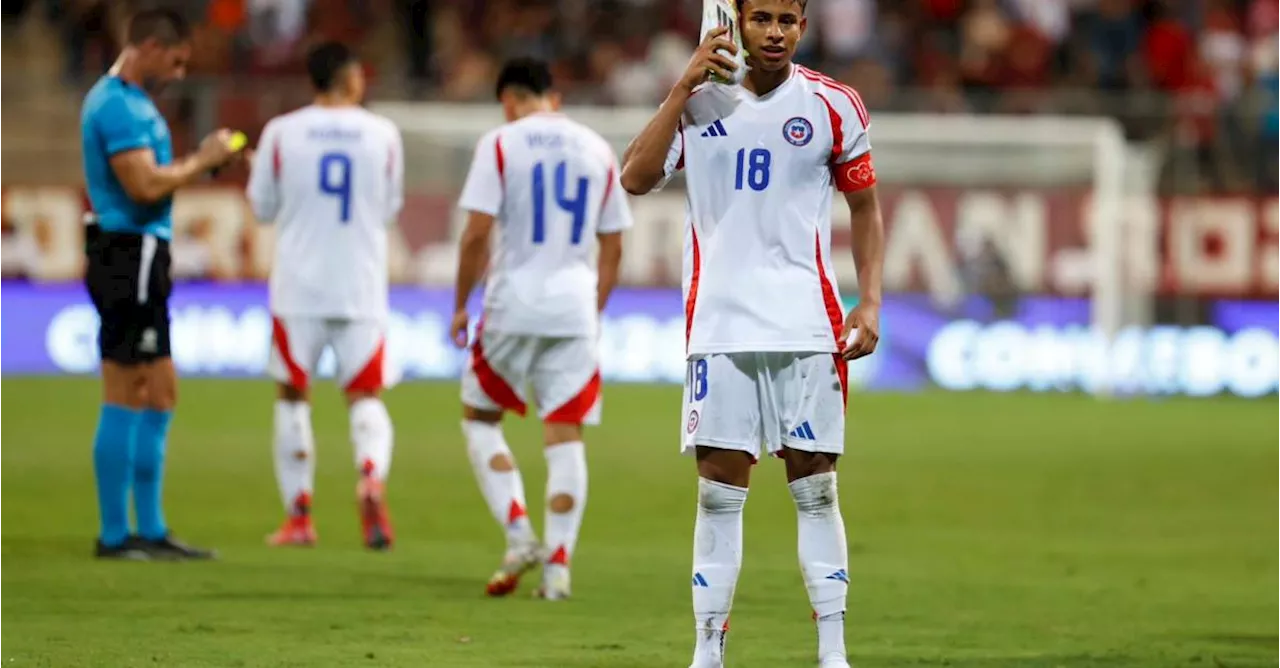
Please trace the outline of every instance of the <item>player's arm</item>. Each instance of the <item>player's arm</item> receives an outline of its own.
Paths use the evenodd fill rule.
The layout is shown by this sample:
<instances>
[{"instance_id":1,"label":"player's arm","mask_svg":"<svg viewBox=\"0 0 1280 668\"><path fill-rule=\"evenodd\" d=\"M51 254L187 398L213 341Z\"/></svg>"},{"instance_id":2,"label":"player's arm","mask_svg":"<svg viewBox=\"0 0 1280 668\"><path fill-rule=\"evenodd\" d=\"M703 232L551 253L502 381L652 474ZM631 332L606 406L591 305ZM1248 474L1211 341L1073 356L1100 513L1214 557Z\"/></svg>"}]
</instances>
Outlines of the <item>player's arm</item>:
<instances>
[{"instance_id":1,"label":"player's arm","mask_svg":"<svg viewBox=\"0 0 1280 668\"><path fill-rule=\"evenodd\" d=\"M603 312L610 296L618 281L619 269L623 251L622 244L623 232L633 225L632 215L618 175L619 171L610 150L609 181L602 204L600 220L598 226L598 276L597 305L598 311Z\"/></svg>"},{"instance_id":2,"label":"player's arm","mask_svg":"<svg viewBox=\"0 0 1280 668\"><path fill-rule=\"evenodd\" d=\"M231 130L217 130L204 139L196 152L169 165L159 165L149 144L152 121L136 113L125 99L118 97L111 100L98 111L96 122L113 172L130 198L139 203L154 203L166 198L179 188L193 182L206 172L227 163L236 154L229 146Z\"/></svg>"},{"instance_id":3,"label":"player's arm","mask_svg":"<svg viewBox=\"0 0 1280 668\"><path fill-rule=\"evenodd\" d=\"M731 57L717 52L722 49L732 55L737 53L737 47L727 38L728 28L722 27L709 32L692 57L685 73L673 88L656 113L639 135L633 139L624 152L621 182L626 191L634 195L644 195L660 184L673 170L674 164L669 158L673 150L673 137L677 137L680 120L686 105L695 88L703 82L711 72L730 80L736 65Z\"/></svg>"},{"instance_id":4,"label":"player's arm","mask_svg":"<svg viewBox=\"0 0 1280 668\"><path fill-rule=\"evenodd\" d=\"M503 163L499 158L501 151L501 139L498 131L492 131L480 139L459 202L459 207L468 212L467 222L459 242L458 265L455 287L455 308L450 331L451 338L460 349L467 344L468 315L466 309L467 301L483 275L488 263L491 233L503 201Z\"/></svg>"},{"instance_id":5,"label":"player's arm","mask_svg":"<svg viewBox=\"0 0 1280 668\"><path fill-rule=\"evenodd\" d=\"M389 216L388 224L394 224L398 218L404 203L404 149L402 137L398 127L388 121L391 129L391 140L388 159L389 171L389 186L387 209Z\"/></svg>"},{"instance_id":6,"label":"player's arm","mask_svg":"<svg viewBox=\"0 0 1280 668\"><path fill-rule=\"evenodd\" d=\"M250 164L250 177L245 191L256 220L261 223L274 222L278 214L281 201L279 183L282 156L280 144L279 129L275 122L268 122L259 140L258 150L252 153Z\"/></svg>"},{"instance_id":7,"label":"player's arm","mask_svg":"<svg viewBox=\"0 0 1280 668\"><path fill-rule=\"evenodd\" d=\"M879 336L879 312L883 297L882 281L885 250L885 236L882 216L875 184L853 191L845 192L844 196L850 211L854 261L858 273L859 293L858 304L847 317L841 339L847 341L851 333L857 331L853 339L843 351L843 357L850 360L868 355L875 351Z\"/></svg>"}]
</instances>

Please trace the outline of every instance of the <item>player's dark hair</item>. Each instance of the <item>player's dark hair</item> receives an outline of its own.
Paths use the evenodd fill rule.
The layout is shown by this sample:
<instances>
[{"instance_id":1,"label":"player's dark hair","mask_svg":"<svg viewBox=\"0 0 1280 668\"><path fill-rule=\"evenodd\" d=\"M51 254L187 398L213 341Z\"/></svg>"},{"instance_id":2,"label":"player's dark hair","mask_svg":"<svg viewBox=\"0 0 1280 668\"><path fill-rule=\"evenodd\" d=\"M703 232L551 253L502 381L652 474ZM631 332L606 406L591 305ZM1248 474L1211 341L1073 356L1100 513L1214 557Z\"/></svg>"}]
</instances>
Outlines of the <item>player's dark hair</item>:
<instances>
[{"instance_id":1,"label":"player's dark hair","mask_svg":"<svg viewBox=\"0 0 1280 668\"><path fill-rule=\"evenodd\" d=\"M329 92L336 85L338 75L345 67L357 62L356 55L342 43L331 41L322 43L309 50L306 59L306 66L313 87L319 92Z\"/></svg>"},{"instance_id":2,"label":"player's dark hair","mask_svg":"<svg viewBox=\"0 0 1280 668\"><path fill-rule=\"evenodd\" d=\"M540 96L550 91L553 87L552 75L547 63L538 59L526 57L521 57L507 61L499 73L495 89L495 96L500 97L506 89L511 88L521 90L534 95Z\"/></svg>"},{"instance_id":3,"label":"player's dark hair","mask_svg":"<svg viewBox=\"0 0 1280 668\"><path fill-rule=\"evenodd\" d=\"M808 0L794 0L800 7L802 16L805 12ZM736 7L740 15L744 8L745 0L736 0Z\"/></svg>"},{"instance_id":4,"label":"player's dark hair","mask_svg":"<svg viewBox=\"0 0 1280 668\"><path fill-rule=\"evenodd\" d=\"M171 9L156 8L139 11L131 16L127 24L126 39L128 44L137 46L153 39L167 47L189 41L191 34L189 23L180 13Z\"/></svg>"}]
</instances>

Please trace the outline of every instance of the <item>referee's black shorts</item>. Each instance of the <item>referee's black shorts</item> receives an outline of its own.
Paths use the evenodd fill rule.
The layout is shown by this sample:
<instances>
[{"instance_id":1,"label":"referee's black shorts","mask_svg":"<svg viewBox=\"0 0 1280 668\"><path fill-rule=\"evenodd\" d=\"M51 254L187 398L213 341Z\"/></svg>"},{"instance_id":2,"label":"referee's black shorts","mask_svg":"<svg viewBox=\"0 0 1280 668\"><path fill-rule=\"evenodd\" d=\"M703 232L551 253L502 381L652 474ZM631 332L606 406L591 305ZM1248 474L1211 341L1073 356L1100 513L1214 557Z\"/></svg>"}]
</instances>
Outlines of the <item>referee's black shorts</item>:
<instances>
[{"instance_id":1,"label":"referee's black shorts","mask_svg":"<svg viewBox=\"0 0 1280 668\"><path fill-rule=\"evenodd\" d=\"M168 302L172 290L170 245L168 241L154 236L103 231L95 224L86 227L86 246L87 262L85 280L89 294L100 317L99 346L102 359L128 365L137 364L170 357L170 325Z\"/></svg>"}]
</instances>

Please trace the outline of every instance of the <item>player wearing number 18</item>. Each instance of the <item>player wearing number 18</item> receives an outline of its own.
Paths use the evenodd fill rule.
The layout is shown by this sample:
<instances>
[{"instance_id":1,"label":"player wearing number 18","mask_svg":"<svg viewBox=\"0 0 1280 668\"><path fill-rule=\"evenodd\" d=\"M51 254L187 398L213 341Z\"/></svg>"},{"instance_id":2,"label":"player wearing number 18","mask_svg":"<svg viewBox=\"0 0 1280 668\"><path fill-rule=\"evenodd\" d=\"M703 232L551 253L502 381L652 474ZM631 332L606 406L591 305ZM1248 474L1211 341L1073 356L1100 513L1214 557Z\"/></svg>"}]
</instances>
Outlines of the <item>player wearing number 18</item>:
<instances>
[{"instance_id":1,"label":"player wearing number 18","mask_svg":"<svg viewBox=\"0 0 1280 668\"><path fill-rule=\"evenodd\" d=\"M684 277L688 366L683 425L683 451L696 455L699 485L692 584L696 634L693 668L717 668L723 665L723 643L742 558L742 516L752 464L764 453L782 457L798 517L798 552L818 632L818 658L822 668L848 668L842 627L849 579L844 529L837 500L836 463L845 446L846 361L873 352L877 341L883 255L883 233L871 160L866 109L853 89L790 61L805 28L804 0L739 0L740 30L749 70L739 86L705 81L709 72L733 82L735 47L724 28L709 31L685 73L646 128L628 147L621 181L630 193L644 195L683 168L687 178L688 212ZM830 211L833 185L850 207L861 300L845 319L830 259Z\"/></svg>"},{"instance_id":2,"label":"player wearing number 18","mask_svg":"<svg viewBox=\"0 0 1280 668\"><path fill-rule=\"evenodd\" d=\"M273 342L268 370L279 384L274 431L275 469L287 517L281 528L267 539L272 545L311 545L316 538L310 516L315 458L308 398L310 382L325 348L331 348L337 363L337 380L345 392L358 474L357 499L365 544L372 549L388 549L393 539L385 504L384 487L391 463L393 431L389 416L379 394L393 382L386 364L384 334L388 312L387 226L394 223L403 203L403 150L399 130L389 121L360 107L365 89L362 66L344 45L326 42L313 48L307 57L308 72L316 94L312 105L269 121L263 132L252 165L248 196L258 221L275 223L277 237L270 283L270 307L273 317Z\"/></svg>"},{"instance_id":3,"label":"player wearing number 18","mask_svg":"<svg viewBox=\"0 0 1280 668\"><path fill-rule=\"evenodd\" d=\"M569 596L569 569L586 500L587 476L581 425L599 421L601 384L597 347L598 317L615 282L621 253L621 232L632 223L613 151L598 134L556 112L559 104L546 63L521 58L504 65L495 90L509 122L481 137L459 203L469 216L461 241L452 335L457 346L467 346L467 300L488 265L483 314L471 346L470 361L462 377L463 429L472 465L486 502L508 540L502 565L489 582L486 592L497 597L513 592L521 574L543 562L543 585L535 592L552 601ZM547 470L545 547L539 544L527 516L522 479L500 428L503 412L526 413L525 385L531 385L543 423ZM490 261L490 235L496 225L501 238ZM599 258L592 260L598 242Z\"/></svg>"}]
</instances>

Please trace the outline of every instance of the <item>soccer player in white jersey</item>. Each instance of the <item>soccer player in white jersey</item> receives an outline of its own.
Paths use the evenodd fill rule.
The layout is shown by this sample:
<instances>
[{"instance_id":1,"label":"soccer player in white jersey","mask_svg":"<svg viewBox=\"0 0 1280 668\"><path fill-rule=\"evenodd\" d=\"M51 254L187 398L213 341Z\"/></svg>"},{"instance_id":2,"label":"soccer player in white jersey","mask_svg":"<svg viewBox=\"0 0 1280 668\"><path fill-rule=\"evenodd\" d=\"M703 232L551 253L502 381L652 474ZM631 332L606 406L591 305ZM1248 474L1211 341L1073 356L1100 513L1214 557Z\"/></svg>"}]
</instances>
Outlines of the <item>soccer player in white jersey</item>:
<instances>
[{"instance_id":1,"label":"soccer player in white jersey","mask_svg":"<svg viewBox=\"0 0 1280 668\"><path fill-rule=\"evenodd\" d=\"M614 153L600 135L556 112L559 105L548 67L538 60L516 59L503 66L495 89L508 122L480 138L459 203L469 217L461 240L452 336L459 348L467 346L467 299L488 267L483 309L462 380L463 430L475 475L492 515L506 534L504 561L486 586L489 596L504 596L515 590L521 575L543 561L543 582L536 594L553 601L570 595L569 570L586 502L587 472L581 425L599 423L601 391L597 344L598 318L616 281L623 232L632 222ZM531 385L538 414L543 422L547 472L545 534L540 544L527 516L522 478L500 428L503 412L526 413L526 387ZM490 236L496 229L500 235L490 258Z\"/></svg>"},{"instance_id":2,"label":"soccer player in white jersey","mask_svg":"<svg viewBox=\"0 0 1280 668\"><path fill-rule=\"evenodd\" d=\"M391 122L360 107L365 87L361 64L343 44L325 43L311 50L306 61L316 95L313 104L268 122L253 160L248 195L258 221L274 221L277 234L269 291L274 333L268 372L279 382L274 429L275 470L288 518L268 540L273 545L312 545L317 537L310 518L315 456L307 388L325 349L330 347L336 359L337 379L346 394L358 478L357 495L365 545L373 549L389 549L393 540L384 497L393 444L393 427L379 393L393 381L386 367L384 335L388 306L387 225L393 224L403 204L403 149L399 131Z\"/></svg>"},{"instance_id":3,"label":"soccer player in white jersey","mask_svg":"<svg viewBox=\"0 0 1280 668\"><path fill-rule=\"evenodd\" d=\"M693 57L687 71L625 155L622 183L631 194L647 194L682 168L687 175L688 203L684 275L688 363L682 429L684 451L695 454L700 481L693 550L692 589L696 628L695 668L721 667L731 602L742 559L742 514L752 465L765 453L783 458L798 516L798 554L817 626L819 664L825 668L847 667L843 628L848 580L846 539L837 499L836 463L844 448L847 361L871 353L877 346L884 236L870 154L867 113L854 90L790 61L805 27L804 0L738 0L748 70L741 86L705 82L709 72L733 81L735 48L724 28L710 32ZM845 319L830 260L830 214L832 185L843 194L851 212L861 300Z\"/></svg>"}]
</instances>

